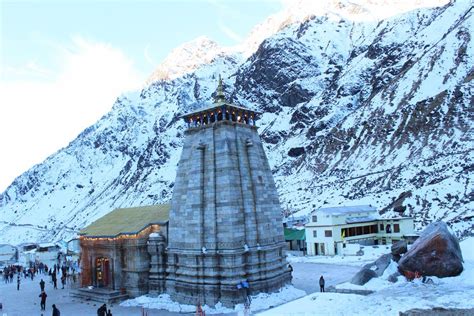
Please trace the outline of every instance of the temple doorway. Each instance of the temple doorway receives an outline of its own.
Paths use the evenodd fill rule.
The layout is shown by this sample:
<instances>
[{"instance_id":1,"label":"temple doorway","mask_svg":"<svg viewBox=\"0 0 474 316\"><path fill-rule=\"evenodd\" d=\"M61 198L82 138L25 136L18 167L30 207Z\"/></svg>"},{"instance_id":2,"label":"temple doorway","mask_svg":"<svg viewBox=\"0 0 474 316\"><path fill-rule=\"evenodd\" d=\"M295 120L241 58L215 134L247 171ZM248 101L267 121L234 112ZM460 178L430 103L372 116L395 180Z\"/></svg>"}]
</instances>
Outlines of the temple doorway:
<instances>
[{"instance_id":1,"label":"temple doorway","mask_svg":"<svg viewBox=\"0 0 474 316\"><path fill-rule=\"evenodd\" d=\"M96 259L96 273L97 287L108 287L110 283L110 262L109 258L101 257Z\"/></svg>"}]
</instances>

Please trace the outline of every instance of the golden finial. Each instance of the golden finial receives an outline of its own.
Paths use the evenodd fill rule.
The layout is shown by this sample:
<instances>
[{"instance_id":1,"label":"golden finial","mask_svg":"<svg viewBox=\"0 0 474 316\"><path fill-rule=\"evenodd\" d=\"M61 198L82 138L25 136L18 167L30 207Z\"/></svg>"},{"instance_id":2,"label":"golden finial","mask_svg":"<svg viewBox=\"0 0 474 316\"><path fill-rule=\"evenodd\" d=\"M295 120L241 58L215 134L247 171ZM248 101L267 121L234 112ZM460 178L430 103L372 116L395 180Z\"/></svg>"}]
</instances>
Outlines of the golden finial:
<instances>
[{"instance_id":1,"label":"golden finial","mask_svg":"<svg viewBox=\"0 0 474 316\"><path fill-rule=\"evenodd\" d=\"M217 87L215 96L214 101L215 103L219 103L226 102L224 93L223 88L222 79L220 74L219 73L219 78L218 87Z\"/></svg>"}]
</instances>

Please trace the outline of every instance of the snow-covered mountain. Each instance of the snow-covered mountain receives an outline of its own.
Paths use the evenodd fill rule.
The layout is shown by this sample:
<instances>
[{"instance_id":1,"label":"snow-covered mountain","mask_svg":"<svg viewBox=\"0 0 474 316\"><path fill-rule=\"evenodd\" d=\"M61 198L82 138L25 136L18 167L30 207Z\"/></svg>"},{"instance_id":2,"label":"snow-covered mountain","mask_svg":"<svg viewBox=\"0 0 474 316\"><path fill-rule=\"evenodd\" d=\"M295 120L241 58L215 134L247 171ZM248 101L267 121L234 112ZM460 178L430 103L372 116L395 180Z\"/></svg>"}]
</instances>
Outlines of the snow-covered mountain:
<instances>
[{"instance_id":1,"label":"snow-covered mountain","mask_svg":"<svg viewBox=\"0 0 474 316\"><path fill-rule=\"evenodd\" d=\"M383 216L399 215L414 216L419 227L438 219L444 219L460 236L474 233L473 149L474 79L473 10L471 1L456 1L441 7L409 10L403 5L382 20L376 18L377 1L328 1L327 9L302 10L300 5L270 18L258 27L240 47L222 48L209 39L201 38L177 48L156 70L143 90L120 96L110 112L84 131L66 147L18 177L0 196L0 242L18 243L22 241L68 239L84 226L115 208L166 202L171 198L177 162L181 151L184 126L179 116L210 101L220 73L223 77L227 96L234 102L264 112L259 128L275 177L285 211L306 214L318 207L339 205L372 204L380 209ZM427 1L413 1L420 8Z\"/></svg>"}]
</instances>

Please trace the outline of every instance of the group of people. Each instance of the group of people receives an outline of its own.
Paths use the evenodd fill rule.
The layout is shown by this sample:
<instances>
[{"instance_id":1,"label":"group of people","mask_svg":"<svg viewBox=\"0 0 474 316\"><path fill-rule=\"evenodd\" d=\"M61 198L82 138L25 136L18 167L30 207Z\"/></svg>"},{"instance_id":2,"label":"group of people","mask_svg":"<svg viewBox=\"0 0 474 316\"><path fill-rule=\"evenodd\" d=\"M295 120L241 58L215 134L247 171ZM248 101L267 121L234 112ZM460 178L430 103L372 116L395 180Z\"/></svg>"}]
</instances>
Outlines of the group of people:
<instances>
[{"instance_id":1,"label":"group of people","mask_svg":"<svg viewBox=\"0 0 474 316\"><path fill-rule=\"evenodd\" d=\"M76 284L77 278L77 277L75 269L69 266L64 265L60 267L60 266L55 264L48 272L51 278L51 282L55 288L53 289L57 289L58 278L58 274L61 274L60 281L61 281L62 289L64 289L67 283L67 282Z\"/></svg>"}]
</instances>

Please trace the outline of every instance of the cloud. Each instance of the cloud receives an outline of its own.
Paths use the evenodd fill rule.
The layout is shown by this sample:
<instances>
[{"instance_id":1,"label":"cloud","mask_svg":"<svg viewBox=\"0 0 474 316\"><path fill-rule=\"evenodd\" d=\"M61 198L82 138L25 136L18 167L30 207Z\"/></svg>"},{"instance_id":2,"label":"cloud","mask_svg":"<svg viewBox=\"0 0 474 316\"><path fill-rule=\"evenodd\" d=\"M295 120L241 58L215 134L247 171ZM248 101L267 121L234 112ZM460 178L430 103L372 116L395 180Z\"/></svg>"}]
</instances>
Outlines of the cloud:
<instances>
[{"instance_id":1,"label":"cloud","mask_svg":"<svg viewBox=\"0 0 474 316\"><path fill-rule=\"evenodd\" d=\"M219 28L226 36L235 41L238 43L242 42L244 38L225 25L219 20L218 24Z\"/></svg>"},{"instance_id":2,"label":"cloud","mask_svg":"<svg viewBox=\"0 0 474 316\"><path fill-rule=\"evenodd\" d=\"M90 40L78 36L71 38L69 43L61 45L53 53L59 66L55 72L40 65L35 61L28 62L22 67L6 67L5 74L0 82L0 143L2 147L2 154L0 160L0 193L17 176L70 142L83 130L94 123L104 114L110 110L114 101L121 93L139 88L143 81L144 76L137 71L133 63L124 53L108 44ZM9 76L16 71L15 79ZM31 73L39 75L32 77Z\"/></svg>"},{"instance_id":3,"label":"cloud","mask_svg":"<svg viewBox=\"0 0 474 316\"><path fill-rule=\"evenodd\" d=\"M144 57L145 59L151 66L156 67L158 63L154 60L150 54L149 49L150 51L150 43L149 43L145 46L144 51Z\"/></svg>"}]
</instances>

